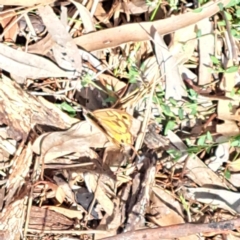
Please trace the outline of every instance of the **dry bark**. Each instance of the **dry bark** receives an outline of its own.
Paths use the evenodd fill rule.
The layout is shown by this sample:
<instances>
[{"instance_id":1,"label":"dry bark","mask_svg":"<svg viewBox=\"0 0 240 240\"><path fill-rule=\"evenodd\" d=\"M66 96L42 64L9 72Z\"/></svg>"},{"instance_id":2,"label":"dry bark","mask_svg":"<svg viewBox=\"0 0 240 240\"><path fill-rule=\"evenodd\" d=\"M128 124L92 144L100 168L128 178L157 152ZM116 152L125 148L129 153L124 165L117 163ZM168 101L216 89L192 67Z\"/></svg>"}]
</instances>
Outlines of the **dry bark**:
<instances>
[{"instance_id":1,"label":"dry bark","mask_svg":"<svg viewBox=\"0 0 240 240\"><path fill-rule=\"evenodd\" d=\"M16 83L6 78L0 79L0 123L5 124L9 127L8 133L10 137L16 140L26 139L28 135L31 128L37 124L52 126L65 129L71 126L75 122L78 120L71 118L65 114L54 105L46 101L42 98L37 98L31 95L25 91Z\"/></svg>"}]
</instances>

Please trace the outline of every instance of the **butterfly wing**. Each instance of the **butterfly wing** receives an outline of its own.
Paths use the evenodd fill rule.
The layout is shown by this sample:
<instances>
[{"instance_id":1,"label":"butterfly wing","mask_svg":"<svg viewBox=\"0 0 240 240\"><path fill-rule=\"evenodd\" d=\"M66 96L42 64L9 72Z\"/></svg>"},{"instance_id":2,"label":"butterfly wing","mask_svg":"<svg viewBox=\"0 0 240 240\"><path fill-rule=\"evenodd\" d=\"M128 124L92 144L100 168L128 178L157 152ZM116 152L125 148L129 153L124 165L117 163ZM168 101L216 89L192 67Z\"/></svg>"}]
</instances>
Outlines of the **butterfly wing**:
<instances>
[{"instance_id":1,"label":"butterfly wing","mask_svg":"<svg viewBox=\"0 0 240 240\"><path fill-rule=\"evenodd\" d=\"M113 140L120 144L126 144L131 145L133 144L132 135L130 132L130 130L132 123L132 117L128 114L120 110L114 109L104 109L100 110L97 110L92 113L94 117L99 124L105 131L106 134Z\"/></svg>"}]
</instances>

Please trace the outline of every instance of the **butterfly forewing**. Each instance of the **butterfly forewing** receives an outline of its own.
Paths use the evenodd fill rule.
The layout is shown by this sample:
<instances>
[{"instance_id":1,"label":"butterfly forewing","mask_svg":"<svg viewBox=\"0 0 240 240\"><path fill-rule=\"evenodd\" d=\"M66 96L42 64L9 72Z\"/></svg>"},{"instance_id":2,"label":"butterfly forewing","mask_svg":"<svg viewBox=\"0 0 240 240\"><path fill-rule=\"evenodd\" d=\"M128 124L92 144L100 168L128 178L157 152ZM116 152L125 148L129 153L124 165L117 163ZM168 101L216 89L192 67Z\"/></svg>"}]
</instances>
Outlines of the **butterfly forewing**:
<instances>
[{"instance_id":1,"label":"butterfly forewing","mask_svg":"<svg viewBox=\"0 0 240 240\"><path fill-rule=\"evenodd\" d=\"M120 144L126 144L133 145L132 134L131 135L130 130L132 123L132 117L128 114L123 111L115 109L103 109L101 110L97 110L92 113L93 118L96 123L96 124L100 125L101 129L104 130L104 133L109 136L111 140Z\"/></svg>"}]
</instances>

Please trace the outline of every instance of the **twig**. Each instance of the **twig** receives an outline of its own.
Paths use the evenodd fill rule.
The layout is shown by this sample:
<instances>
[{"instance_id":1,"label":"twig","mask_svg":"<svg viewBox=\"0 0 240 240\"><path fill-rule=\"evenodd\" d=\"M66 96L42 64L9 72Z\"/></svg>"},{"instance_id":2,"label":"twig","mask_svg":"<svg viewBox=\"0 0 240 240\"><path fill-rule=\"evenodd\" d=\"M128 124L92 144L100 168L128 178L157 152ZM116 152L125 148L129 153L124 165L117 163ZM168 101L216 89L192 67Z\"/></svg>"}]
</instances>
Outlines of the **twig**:
<instances>
[{"instance_id":1,"label":"twig","mask_svg":"<svg viewBox=\"0 0 240 240\"><path fill-rule=\"evenodd\" d=\"M86 234L107 234L107 231L95 230L90 229L88 230L44 230L32 229L28 229L29 232L43 233L50 234L75 234L79 235Z\"/></svg>"},{"instance_id":2,"label":"twig","mask_svg":"<svg viewBox=\"0 0 240 240\"><path fill-rule=\"evenodd\" d=\"M213 232L216 233L228 233L228 232L240 227L240 218L237 218L237 219L219 222L208 223L204 224L198 224L192 223L180 224L164 227L155 228L151 229L147 229L139 230L128 232L111 237L104 238L103 240L125 240L129 239L134 240L142 240L151 239L160 240L164 238L171 238L169 239L183 237L199 233Z\"/></svg>"}]
</instances>

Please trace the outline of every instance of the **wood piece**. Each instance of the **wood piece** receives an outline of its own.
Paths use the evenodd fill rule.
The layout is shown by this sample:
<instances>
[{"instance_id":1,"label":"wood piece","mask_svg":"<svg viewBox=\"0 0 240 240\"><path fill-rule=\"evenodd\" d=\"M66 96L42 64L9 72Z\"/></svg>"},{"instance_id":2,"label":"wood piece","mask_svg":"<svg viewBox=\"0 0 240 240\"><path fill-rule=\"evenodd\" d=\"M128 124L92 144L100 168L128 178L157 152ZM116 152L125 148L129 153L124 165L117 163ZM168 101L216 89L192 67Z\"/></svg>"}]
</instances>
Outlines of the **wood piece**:
<instances>
[{"instance_id":1,"label":"wood piece","mask_svg":"<svg viewBox=\"0 0 240 240\"><path fill-rule=\"evenodd\" d=\"M25 91L16 83L5 77L0 80L0 122L9 126L8 134L12 138L18 141L21 139L26 139L28 135L31 128L37 124L52 126L64 129L70 127L73 123L79 121L70 117L59 109L54 105L41 98L37 98L31 95Z\"/></svg>"}]
</instances>

